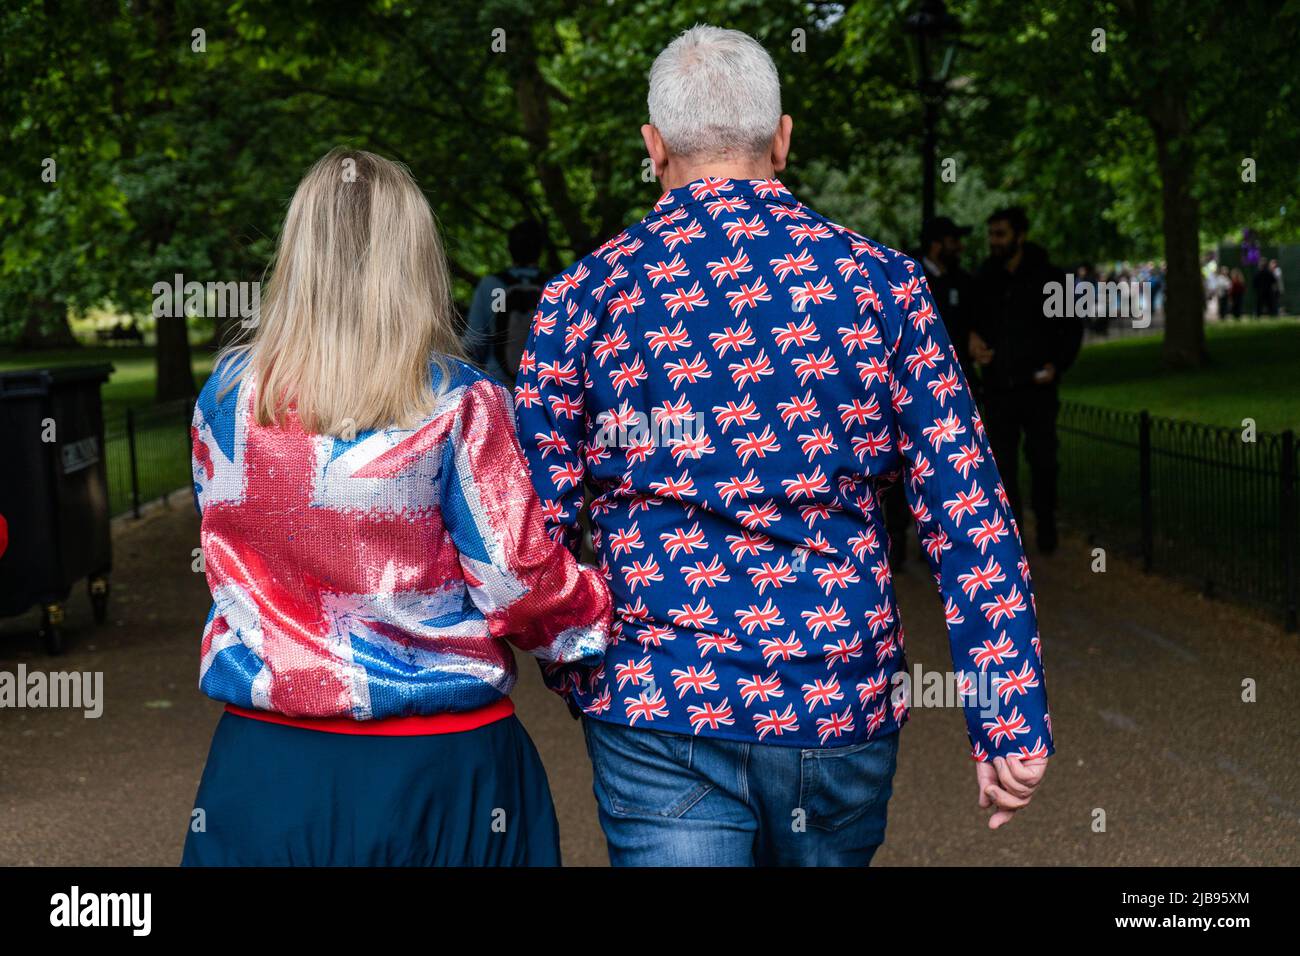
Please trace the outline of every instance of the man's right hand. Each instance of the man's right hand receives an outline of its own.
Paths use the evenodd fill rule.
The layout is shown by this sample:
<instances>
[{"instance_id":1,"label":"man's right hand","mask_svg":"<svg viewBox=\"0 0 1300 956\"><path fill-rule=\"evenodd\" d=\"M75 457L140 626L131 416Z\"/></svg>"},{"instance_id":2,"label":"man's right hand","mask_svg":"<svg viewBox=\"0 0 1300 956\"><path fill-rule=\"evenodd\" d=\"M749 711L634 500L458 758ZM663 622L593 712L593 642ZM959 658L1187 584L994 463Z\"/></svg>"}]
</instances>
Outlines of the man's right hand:
<instances>
[{"instance_id":1,"label":"man's right hand","mask_svg":"<svg viewBox=\"0 0 1300 956\"><path fill-rule=\"evenodd\" d=\"M993 808L988 824L990 829L997 829L1011 820L1015 813L1028 805L1035 791L1044 778L1049 758L1042 757L1023 760L1017 756L1007 757L996 757L990 762L977 762L976 767L979 790L979 807L984 808Z\"/></svg>"},{"instance_id":2,"label":"man's right hand","mask_svg":"<svg viewBox=\"0 0 1300 956\"><path fill-rule=\"evenodd\" d=\"M987 365L992 361L994 355L993 351L978 333L972 331L969 335L969 350L972 357L980 366Z\"/></svg>"}]
</instances>

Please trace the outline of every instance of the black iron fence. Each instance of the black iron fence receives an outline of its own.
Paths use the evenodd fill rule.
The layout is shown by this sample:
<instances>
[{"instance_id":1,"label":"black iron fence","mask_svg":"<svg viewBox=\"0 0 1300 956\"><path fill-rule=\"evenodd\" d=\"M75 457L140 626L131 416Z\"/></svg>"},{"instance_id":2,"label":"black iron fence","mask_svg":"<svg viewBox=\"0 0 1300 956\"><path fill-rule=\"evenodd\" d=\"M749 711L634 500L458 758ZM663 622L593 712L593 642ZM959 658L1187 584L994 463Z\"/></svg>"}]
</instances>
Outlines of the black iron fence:
<instances>
[{"instance_id":1,"label":"black iron fence","mask_svg":"<svg viewBox=\"0 0 1300 956\"><path fill-rule=\"evenodd\" d=\"M1210 426L1064 402L1059 422L1061 445L1061 507L1065 517L1099 543L1139 555L1145 568L1189 580L1210 595L1220 594L1276 608L1282 613L1289 631L1297 625L1297 550L1300 543L1300 519L1297 507L1297 450L1294 432L1270 433Z\"/></svg>"},{"instance_id":2,"label":"black iron fence","mask_svg":"<svg viewBox=\"0 0 1300 956\"><path fill-rule=\"evenodd\" d=\"M105 441L111 515L133 512L139 518L141 504L190 488L192 480L190 461L190 427L193 410L193 400L183 400L105 414Z\"/></svg>"},{"instance_id":3,"label":"black iron fence","mask_svg":"<svg viewBox=\"0 0 1300 956\"><path fill-rule=\"evenodd\" d=\"M1294 432L1257 434L1066 402L1060 411L1061 505L1064 519L1100 544L1139 556L1145 568L1189 580L1207 592L1270 606L1283 612L1288 630L1296 627L1300 510L1297 506L1299 462ZM112 514L139 513L140 504L178 492L187 494L191 484L189 431L193 402L183 401L127 411L106 419L106 444Z\"/></svg>"}]
</instances>

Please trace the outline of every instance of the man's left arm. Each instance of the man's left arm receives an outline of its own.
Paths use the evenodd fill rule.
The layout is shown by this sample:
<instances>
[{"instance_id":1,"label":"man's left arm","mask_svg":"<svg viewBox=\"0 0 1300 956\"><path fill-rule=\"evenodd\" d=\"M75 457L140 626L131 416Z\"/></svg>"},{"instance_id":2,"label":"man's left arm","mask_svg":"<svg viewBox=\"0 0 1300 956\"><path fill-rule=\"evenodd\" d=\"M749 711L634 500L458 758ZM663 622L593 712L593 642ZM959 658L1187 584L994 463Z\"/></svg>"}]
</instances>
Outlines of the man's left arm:
<instances>
[{"instance_id":1,"label":"man's left arm","mask_svg":"<svg viewBox=\"0 0 1300 956\"><path fill-rule=\"evenodd\" d=\"M968 693L963 702L973 758L982 763L997 762L996 779L1017 795L1020 789L1005 757L1038 767L1055 751L1042 671L1035 607L1028 564L984 429L942 322L928 319L938 312L923 277L918 292L906 306L893 303L898 330L892 364L896 437L905 461L905 491L917 525L920 541L944 601L953 663ZM905 256L892 264L891 286L921 274L919 267L907 274ZM985 777L994 775L993 766L981 770L981 801L985 800ZM1007 812L1000 801L998 813Z\"/></svg>"}]
</instances>

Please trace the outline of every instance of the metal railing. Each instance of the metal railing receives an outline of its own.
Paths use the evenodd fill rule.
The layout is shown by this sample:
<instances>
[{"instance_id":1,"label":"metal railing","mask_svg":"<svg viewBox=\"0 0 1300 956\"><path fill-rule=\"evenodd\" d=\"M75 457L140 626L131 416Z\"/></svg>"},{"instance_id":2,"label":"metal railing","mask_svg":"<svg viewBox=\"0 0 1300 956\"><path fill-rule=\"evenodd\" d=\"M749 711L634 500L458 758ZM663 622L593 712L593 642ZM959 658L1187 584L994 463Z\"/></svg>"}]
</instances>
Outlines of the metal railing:
<instances>
[{"instance_id":1,"label":"metal railing","mask_svg":"<svg viewBox=\"0 0 1300 956\"><path fill-rule=\"evenodd\" d=\"M188 489L192 485L190 431L194 401L182 399L173 402L138 408L129 408L120 413L105 415L105 441L109 491L110 515L115 516L129 512L139 517L142 504L160 498L166 500L173 492Z\"/></svg>"},{"instance_id":2,"label":"metal railing","mask_svg":"<svg viewBox=\"0 0 1300 956\"><path fill-rule=\"evenodd\" d=\"M1063 402L1059 420L1061 472L1060 506L1066 520L1087 532L1095 541L1140 555L1144 568L1189 580L1209 595L1222 594L1281 610L1288 630L1297 626L1297 549L1300 542L1300 520L1297 516L1297 450L1294 432L1249 434L1245 431L1110 410Z\"/></svg>"},{"instance_id":3,"label":"metal railing","mask_svg":"<svg viewBox=\"0 0 1300 956\"><path fill-rule=\"evenodd\" d=\"M1297 626L1297 581L1300 545L1300 508L1297 504L1300 464L1294 432L1246 434L1242 431L1066 402L1060 411L1060 505L1063 519L1098 543L1139 556L1145 569L1189 580L1210 595L1220 594L1280 609L1290 630ZM111 514L140 513L141 503L191 488L190 436L193 402L185 400L128 411L105 421Z\"/></svg>"}]
</instances>

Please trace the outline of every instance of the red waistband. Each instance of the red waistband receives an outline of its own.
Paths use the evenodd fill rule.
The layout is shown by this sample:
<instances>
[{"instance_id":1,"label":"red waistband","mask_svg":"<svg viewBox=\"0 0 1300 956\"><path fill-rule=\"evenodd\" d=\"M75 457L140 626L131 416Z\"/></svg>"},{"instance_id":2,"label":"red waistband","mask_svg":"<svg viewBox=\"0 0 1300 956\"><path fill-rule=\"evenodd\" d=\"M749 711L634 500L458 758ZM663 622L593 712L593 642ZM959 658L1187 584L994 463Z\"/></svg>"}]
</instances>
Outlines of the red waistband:
<instances>
[{"instance_id":1,"label":"red waistband","mask_svg":"<svg viewBox=\"0 0 1300 956\"><path fill-rule=\"evenodd\" d=\"M243 717L317 731L359 735L400 736L452 733L475 729L511 716L515 711L512 698L506 697L485 706L469 711L395 717L362 721L344 717L292 717L271 711L250 709L227 703L225 707L226 712Z\"/></svg>"}]
</instances>

